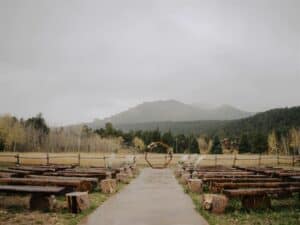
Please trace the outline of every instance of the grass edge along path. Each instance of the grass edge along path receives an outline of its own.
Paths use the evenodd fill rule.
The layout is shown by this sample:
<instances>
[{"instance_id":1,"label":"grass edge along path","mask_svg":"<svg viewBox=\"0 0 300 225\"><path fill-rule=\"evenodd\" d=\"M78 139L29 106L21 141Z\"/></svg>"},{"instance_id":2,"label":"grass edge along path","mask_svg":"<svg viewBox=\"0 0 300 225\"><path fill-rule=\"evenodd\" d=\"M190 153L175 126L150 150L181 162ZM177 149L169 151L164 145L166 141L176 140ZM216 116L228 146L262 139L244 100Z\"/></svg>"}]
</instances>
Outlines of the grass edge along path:
<instances>
[{"instance_id":1,"label":"grass edge along path","mask_svg":"<svg viewBox=\"0 0 300 225\"><path fill-rule=\"evenodd\" d=\"M100 206L110 197L113 195L117 194L120 191L126 186L126 184L120 183L118 183L118 187L116 192L112 194L105 194L99 191L91 193L89 193L90 203L90 208L78 214L73 214L69 212L68 211L67 209L60 213L58 213L58 216L61 223L62 221L62 224L71 225L76 225L84 218L93 212Z\"/></svg>"},{"instance_id":2,"label":"grass edge along path","mask_svg":"<svg viewBox=\"0 0 300 225\"><path fill-rule=\"evenodd\" d=\"M272 199L272 207L269 209L247 210L242 208L240 201L232 199L229 202L229 204L224 214L219 215L211 213L203 209L201 203L201 194L193 193L189 191L186 185L179 184L183 187L183 191L190 196L195 206L195 210L202 216L207 220L210 225L295 225L300 224L300 194L295 194L291 197L286 199ZM209 193L205 190L204 188L204 193Z\"/></svg>"}]
</instances>

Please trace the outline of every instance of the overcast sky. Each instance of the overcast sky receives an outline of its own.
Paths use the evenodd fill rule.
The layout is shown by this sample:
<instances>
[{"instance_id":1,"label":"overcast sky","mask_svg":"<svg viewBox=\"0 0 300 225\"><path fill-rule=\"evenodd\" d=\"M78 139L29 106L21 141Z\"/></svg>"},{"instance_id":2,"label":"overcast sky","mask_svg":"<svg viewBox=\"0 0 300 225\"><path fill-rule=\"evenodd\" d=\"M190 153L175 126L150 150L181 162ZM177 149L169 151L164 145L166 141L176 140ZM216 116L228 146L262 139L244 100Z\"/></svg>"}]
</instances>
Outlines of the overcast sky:
<instances>
[{"instance_id":1,"label":"overcast sky","mask_svg":"<svg viewBox=\"0 0 300 225\"><path fill-rule=\"evenodd\" d=\"M230 104L248 111L259 111L275 107L300 105L300 0L294 0L146 0L79 0L0 0L0 113L8 112L25 118L42 112L50 124L57 125L87 121L108 116L124 110L141 102L162 99L175 99L188 103L196 102L210 105Z\"/></svg>"}]
</instances>

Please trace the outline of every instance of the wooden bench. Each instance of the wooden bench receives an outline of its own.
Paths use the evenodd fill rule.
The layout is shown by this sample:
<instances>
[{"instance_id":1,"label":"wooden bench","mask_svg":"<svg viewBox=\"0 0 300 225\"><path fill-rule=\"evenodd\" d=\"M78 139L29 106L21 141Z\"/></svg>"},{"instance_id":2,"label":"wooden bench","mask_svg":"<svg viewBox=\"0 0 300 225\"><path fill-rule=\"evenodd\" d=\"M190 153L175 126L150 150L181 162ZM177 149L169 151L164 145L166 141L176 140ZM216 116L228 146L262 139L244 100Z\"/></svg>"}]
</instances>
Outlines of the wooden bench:
<instances>
[{"instance_id":1,"label":"wooden bench","mask_svg":"<svg viewBox=\"0 0 300 225\"><path fill-rule=\"evenodd\" d=\"M295 192L299 193L300 191L300 187L282 187L278 188L260 188L238 189L224 189L223 192L228 198L241 198L243 207L251 209L252 208L264 208L269 207L271 206L270 195L281 194L293 193Z\"/></svg>"},{"instance_id":2,"label":"wooden bench","mask_svg":"<svg viewBox=\"0 0 300 225\"><path fill-rule=\"evenodd\" d=\"M197 173L199 178L206 176L226 176L224 175L233 176L237 176L250 175L254 175L254 173L252 172L242 172L238 171L240 172L199 172Z\"/></svg>"},{"instance_id":3,"label":"wooden bench","mask_svg":"<svg viewBox=\"0 0 300 225\"><path fill-rule=\"evenodd\" d=\"M212 192L217 193L221 192L225 189L231 189L250 188L270 188L289 187L300 187L300 182L265 182L241 183L220 183L216 182L212 184L211 190Z\"/></svg>"},{"instance_id":4,"label":"wooden bench","mask_svg":"<svg viewBox=\"0 0 300 225\"><path fill-rule=\"evenodd\" d=\"M278 182L283 181L279 178L271 178L267 177L267 178L262 177L254 178L241 177L235 178L216 178L212 177L214 178L203 178L202 180L205 182L211 182L209 183L216 182L230 182L234 183L251 182Z\"/></svg>"},{"instance_id":5,"label":"wooden bench","mask_svg":"<svg viewBox=\"0 0 300 225\"><path fill-rule=\"evenodd\" d=\"M18 170L12 169L0 169L0 172L4 172L11 173L15 174L17 177L23 177L32 173L29 171Z\"/></svg>"},{"instance_id":6,"label":"wooden bench","mask_svg":"<svg viewBox=\"0 0 300 225\"><path fill-rule=\"evenodd\" d=\"M25 177L29 178L33 178L37 179L35 178L42 179L49 179L66 180L73 180L86 181L91 182L94 188L98 186L99 182L99 180L98 178L88 177L74 177L58 176L52 176L36 175L29 175Z\"/></svg>"},{"instance_id":7,"label":"wooden bench","mask_svg":"<svg viewBox=\"0 0 300 225\"><path fill-rule=\"evenodd\" d=\"M17 177L19 176L15 173L9 172L0 172L0 178L8 178L13 177Z\"/></svg>"},{"instance_id":8,"label":"wooden bench","mask_svg":"<svg viewBox=\"0 0 300 225\"><path fill-rule=\"evenodd\" d=\"M30 171L32 173L40 174L46 172L55 172L55 169L53 168L36 167L34 167L36 166L17 166L13 167L9 167L9 169L17 170L26 171Z\"/></svg>"},{"instance_id":9,"label":"wooden bench","mask_svg":"<svg viewBox=\"0 0 300 225\"><path fill-rule=\"evenodd\" d=\"M65 188L63 187L41 186L26 186L6 185L0 185L0 192L5 193L29 194L31 195L29 203L30 209L35 210L48 210L52 208L55 197L51 197L51 195L59 195L65 193Z\"/></svg>"},{"instance_id":10,"label":"wooden bench","mask_svg":"<svg viewBox=\"0 0 300 225\"><path fill-rule=\"evenodd\" d=\"M72 191L74 190L79 191L92 191L93 187L93 185L88 181L84 180L64 179L66 180L59 179L55 179L55 177L50 179L36 178L0 178L0 184L22 185L45 186L58 186L65 187Z\"/></svg>"},{"instance_id":11,"label":"wooden bench","mask_svg":"<svg viewBox=\"0 0 300 225\"><path fill-rule=\"evenodd\" d=\"M82 173L68 172L60 171L58 172L49 172L43 173L43 175L48 176L57 176L74 177L81 177L98 178L99 180L99 181L103 179L106 179L108 175L103 173L99 174L89 173Z\"/></svg>"}]
</instances>

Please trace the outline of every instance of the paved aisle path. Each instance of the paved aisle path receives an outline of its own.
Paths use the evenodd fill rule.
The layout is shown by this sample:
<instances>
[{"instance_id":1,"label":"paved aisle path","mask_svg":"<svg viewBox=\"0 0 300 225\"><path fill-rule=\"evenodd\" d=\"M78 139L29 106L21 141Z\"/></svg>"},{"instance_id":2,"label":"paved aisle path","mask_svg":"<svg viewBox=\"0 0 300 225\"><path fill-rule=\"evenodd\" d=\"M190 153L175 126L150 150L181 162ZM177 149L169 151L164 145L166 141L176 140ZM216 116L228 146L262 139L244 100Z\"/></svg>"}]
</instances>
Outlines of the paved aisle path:
<instances>
[{"instance_id":1,"label":"paved aisle path","mask_svg":"<svg viewBox=\"0 0 300 225\"><path fill-rule=\"evenodd\" d=\"M83 225L208 225L208 223L195 211L193 203L189 196L185 194L173 175L171 170L167 169L161 170L156 170L149 168L142 170L141 174L120 192L109 199L81 223Z\"/></svg>"}]
</instances>

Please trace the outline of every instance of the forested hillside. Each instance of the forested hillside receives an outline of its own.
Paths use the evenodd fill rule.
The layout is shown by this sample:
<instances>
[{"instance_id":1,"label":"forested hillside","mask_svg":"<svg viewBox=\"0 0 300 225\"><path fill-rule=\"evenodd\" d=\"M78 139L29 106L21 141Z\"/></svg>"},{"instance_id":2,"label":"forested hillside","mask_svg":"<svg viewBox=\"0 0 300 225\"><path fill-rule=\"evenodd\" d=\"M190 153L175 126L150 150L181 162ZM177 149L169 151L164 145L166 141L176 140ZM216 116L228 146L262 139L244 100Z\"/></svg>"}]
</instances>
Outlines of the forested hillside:
<instances>
[{"instance_id":1,"label":"forested hillside","mask_svg":"<svg viewBox=\"0 0 300 225\"><path fill-rule=\"evenodd\" d=\"M163 122L154 122L142 123L124 124L120 124L116 125L117 128L124 131L139 130L145 131L150 130L154 130L158 128L160 131L165 132L172 131L172 133L177 134L195 134L195 135L204 133L210 135L212 135L222 127L230 122L231 121L222 121L208 120L206 121L196 121L174 122L169 121Z\"/></svg>"},{"instance_id":2,"label":"forested hillside","mask_svg":"<svg viewBox=\"0 0 300 225\"><path fill-rule=\"evenodd\" d=\"M300 128L300 106L296 107L288 108L283 108L270 110L262 113L259 113L251 117L243 119L231 121L231 122L226 124L218 130L218 133L223 136L233 137L238 136L245 133L251 134L252 133L261 133L266 135L273 131L273 130L278 133L286 133L292 128Z\"/></svg>"}]
</instances>

